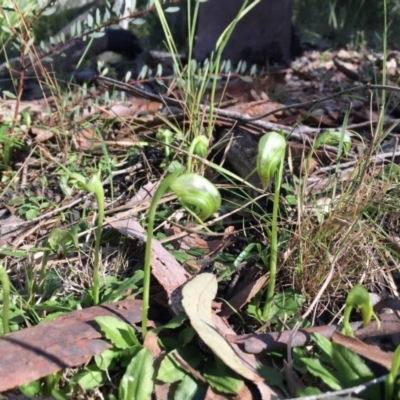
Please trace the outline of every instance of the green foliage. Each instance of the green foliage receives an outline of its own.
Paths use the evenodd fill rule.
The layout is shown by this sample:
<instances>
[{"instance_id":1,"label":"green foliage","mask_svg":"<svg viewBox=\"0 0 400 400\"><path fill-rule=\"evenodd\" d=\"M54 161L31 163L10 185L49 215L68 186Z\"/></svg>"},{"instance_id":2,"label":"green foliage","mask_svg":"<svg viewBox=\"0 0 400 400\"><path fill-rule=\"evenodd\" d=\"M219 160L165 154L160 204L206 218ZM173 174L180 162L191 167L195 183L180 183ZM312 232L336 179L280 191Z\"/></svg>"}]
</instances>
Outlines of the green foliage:
<instances>
[{"instance_id":1,"label":"green foliage","mask_svg":"<svg viewBox=\"0 0 400 400\"><path fill-rule=\"evenodd\" d=\"M81 189L86 191L89 193L93 193L96 199L98 214L96 229L95 240L93 275L93 302L96 306L99 302L99 294L100 288L99 275L100 263L99 259L101 235L101 231L104 219L105 196L103 186L100 179L100 170L98 173L93 175L90 179L86 179L83 175L76 173L69 174L69 181Z\"/></svg>"},{"instance_id":2,"label":"green foliage","mask_svg":"<svg viewBox=\"0 0 400 400\"><path fill-rule=\"evenodd\" d=\"M398 400L400 399L400 391L397 387L397 392L395 392L396 382L400 366L400 346L397 346L396 350L393 356L392 365L388 374L385 381L385 400L389 400L393 399Z\"/></svg>"},{"instance_id":3,"label":"green foliage","mask_svg":"<svg viewBox=\"0 0 400 400\"><path fill-rule=\"evenodd\" d=\"M303 349L298 348L294 350L294 365L296 369L303 373L307 372L320 379L332 390L339 390L350 387L356 386L369 381L375 377L371 371L366 365L363 359L353 352L341 345L332 342L317 333L312 333L311 335L316 346L313 355L309 354ZM379 387L372 387L363 393L363 398L374 399L379 398ZM297 395L304 395L302 392Z\"/></svg>"},{"instance_id":4,"label":"green foliage","mask_svg":"<svg viewBox=\"0 0 400 400\"><path fill-rule=\"evenodd\" d=\"M373 0L331 0L322 2L317 0L294 0L294 18L295 24L299 29L302 40L317 43L323 41L331 45L345 45L350 44L356 48L368 46L372 46L381 49L382 45L382 33L383 9L382 2ZM396 0L387 0L390 20L394 22L400 18L400 10ZM399 27L398 23L393 23L388 33L388 40L395 43L399 33Z\"/></svg>"},{"instance_id":5,"label":"green foliage","mask_svg":"<svg viewBox=\"0 0 400 400\"><path fill-rule=\"evenodd\" d=\"M153 379L153 373L154 371L152 355L148 349L142 348L132 359L126 370L126 371L121 380L119 387L119 400L144 399L150 399L152 393L154 384Z\"/></svg>"},{"instance_id":6,"label":"green foliage","mask_svg":"<svg viewBox=\"0 0 400 400\"><path fill-rule=\"evenodd\" d=\"M136 336L136 333L132 326L113 317L107 316L95 317L96 322L99 324L100 328L110 342L119 349L123 350L135 346L141 346Z\"/></svg>"},{"instance_id":7,"label":"green foliage","mask_svg":"<svg viewBox=\"0 0 400 400\"><path fill-rule=\"evenodd\" d=\"M214 362L208 362L205 368L204 375L211 387L220 393L224 393L237 394L243 389L244 383L240 376L236 374L230 369L220 360L217 357Z\"/></svg>"}]
</instances>

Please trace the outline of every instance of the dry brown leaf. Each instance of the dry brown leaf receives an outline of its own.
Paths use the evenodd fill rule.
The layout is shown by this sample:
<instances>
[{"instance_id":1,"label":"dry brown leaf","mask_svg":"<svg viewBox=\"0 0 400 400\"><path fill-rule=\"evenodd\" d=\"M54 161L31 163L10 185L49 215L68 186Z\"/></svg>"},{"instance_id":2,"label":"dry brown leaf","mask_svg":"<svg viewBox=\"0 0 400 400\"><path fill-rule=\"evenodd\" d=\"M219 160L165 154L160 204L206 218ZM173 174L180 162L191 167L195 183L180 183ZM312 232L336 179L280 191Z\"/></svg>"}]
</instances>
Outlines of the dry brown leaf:
<instances>
[{"instance_id":1,"label":"dry brown leaf","mask_svg":"<svg viewBox=\"0 0 400 400\"><path fill-rule=\"evenodd\" d=\"M102 138L99 137L94 128L86 127L79 130L73 138L74 144L78 151L82 151L86 152L99 150L101 146L106 145L109 149L110 147L123 148L130 147L137 142L137 138L124 135L113 136L113 133L109 133Z\"/></svg>"},{"instance_id":2,"label":"dry brown leaf","mask_svg":"<svg viewBox=\"0 0 400 400\"><path fill-rule=\"evenodd\" d=\"M191 277L169 252L154 238L152 242L151 265L153 274L158 281L163 287L167 294L171 308L177 314L182 311L180 287ZM147 240L147 235L145 231L141 226L138 221L131 217L119 220L107 220L110 226L122 234L139 240L145 243Z\"/></svg>"},{"instance_id":3,"label":"dry brown leaf","mask_svg":"<svg viewBox=\"0 0 400 400\"><path fill-rule=\"evenodd\" d=\"M235 310L239 310L251 300L261 289L267 281L267 276L265 275L260 277L255 281L249 283L244 287L229 300L229 306L225 303L223 303L221 316L227 318L233 314Z\"/></svg>"},{"instance_id":4,"label":"dry brown leaf","mask_svg":"<svg viewBox=\"0 0 400 400\"><path fill-rule=\"evenodd\" d=\"M24 223L24 220L16 215L12 214L7 217L5 215L7 214L7 210L0 210L0 246L6 246L8 241L19 235L25 228L19 224Z\"/></svg>"},{"instance_id":5,"label":"dry brown leaf","mask_svg":"<svg viewBox=\"0 0 400 400\"><path fill-rule=\"evenodd\" d=\"M239 104L228 108L228 110L238 112L238 113L245 114L251 117L256 117L260 115L268 113L278 109L282 107L282 104L277 103L273 102L269 99L265 100L253 101L246 103ZM276 115L279 115L279 113L260 119L272 122L276 122L277 120Z\"/></svg>"},{"instance_id":6,"label":"dry brown leaf","mask_svg":"<svg viewBox=\"0 0 400 400\"><path fill-rule=\"evenodd\" d=\"M173 246L175 250L179 250L184 251L189 250L194 248L198 248L204 250L206 254L213 252L219 247L221 243L221 239L217 240L213 240L207 241L200 237L199 233L190 233L178 239L176 239L170 242ZM166 230L167 236L178 235L183 232L180 228L176 226L172 226L171 228Z\"/></svg>"},{"instance_id":7,"label":"dry brown leaf","mask_svg":"<svg viewBox=\"0 0 400 400\"><path fill-rule=\"evenodd\" d=\"M212 303L217 293L218 286L216 276L210 273L202 273L191 280L182 288L182 304L184 309L190 320L192 327L211 350L228 366L234 371L243 377L252 381L259 381L263 379L254 371L248 368L237 355L233 349L223 336L219 334L214 324L212 313Z\"/></svg>"},{"instance_id":8,"label":"dry brown leaf","mask_svg":"<svg viewBox=\"0 0 400 400\"><path fill-rule=\"evenodd\" d=\"M143 345L145 347L149 350L153 358L154 359L155 359L161 355L162 350L158 342L159 338L156 334L152 333L152 331L148 331L145 337Z\"/></svg>"},{"instance_id":9,"label":"dry brown leaf","mask_svg":"<svg viewBox=\"0 0 400 400\"><path fill-rule=\"evenodd\" d=\"M155 399L158 400L170 400L170 396L169 396L171 384L169 383L162 383L156 382L154 386L154 391Z\"/></svg>"},{"instance_id":10,"label":"dry brown leaf","mask_svg":"<svg viewBox=\"0 0 400 400\"><path fill-rule=\"evenodd\" d=\"M43 128L32 127L30 131L31 131L32 135L35 136L34 141L36 143L42 143L47 141L54 137L54 133L51 130Z\"/></svg>"},{"instance_id":11,"label":"dry brown leaf","mask_svg":"<svg viewBox=\"0 0 400 400\"><path fill-rule=\"evenodd\" d=\"M110 118L122 118L135 117L143 115L145 116L152 115L159 111L162 106L160 103L151 101L141 98L132 97L123 102L117 102L109 109L96 104L93 104L90 110L85 109L82 116L82 120L86 120L96 114L101 113L101 117Z\"/></svg>"}]
</instances>

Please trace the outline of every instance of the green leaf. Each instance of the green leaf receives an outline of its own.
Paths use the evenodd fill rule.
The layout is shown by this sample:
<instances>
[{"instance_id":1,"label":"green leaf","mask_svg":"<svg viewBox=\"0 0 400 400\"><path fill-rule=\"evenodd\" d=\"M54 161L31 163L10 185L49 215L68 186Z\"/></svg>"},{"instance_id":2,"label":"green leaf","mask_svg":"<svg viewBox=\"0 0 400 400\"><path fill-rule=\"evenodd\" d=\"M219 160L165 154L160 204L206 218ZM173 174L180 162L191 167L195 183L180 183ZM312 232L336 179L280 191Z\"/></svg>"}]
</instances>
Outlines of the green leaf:
<instances>
[{"instance_id":1,"label":"green leaf","mask_svg":"<svg viewBox=\"0 0 400 400\"><path fill-rule=\"evenodd\" d=\"M122 349L126 349L133 346L141 346L136 336L136 332L132 326L114 317L108 316L100 316L95 318L95 321L99 324L101 331L105 334L106 338L110 340L117 348Z\"/></svg>"},{"instance_id":2,"label":"green leaf","mask_svg":"<svg viewBox=\"0 0 400 400\"><path fill-rule=\"evenodd\" d=\"M161 330L166 329L175 329L179 327L187 320L187 316L183 313L176 315L167 323L166 324L152 330L153 334L158 334Z\"/></svg>"},{"instance_id":3,"label":"green leaf","mask_svg":"<svg viewBox=\"0 0 400 400\"><path fill-rule=\"evenodd\" d=\"M26 212L25 216L27 220L31 220L37 217L38 213L38 210L36 209L31 209Z\"/></svg>"},{"instance_id":4,"label":"green leaf","mask_svg":"<svg viewBox=\"0 0 400 400\"><path fill-rule=\"evenodd\" d=\"M283 392L286 397L290 397L290 396L283 382L283 375L276 369L272 367L263 365L259 365L258 371L263 378L264 378L266 383L270 386L277 386Z\"/></svg>"},{"instance_id":5,"label":"green leaf","mask_svg":"<svg viewBox=\"0 0 400 400\"><path fill-rule=\"evenodd\" d=\"M108 285L108 281L106 284L108 286L103 289L104 291L101 297L103 302L107 302L118 301L122 296L126 294L128 290L136 289L139 287L137 286L143 279L143 271L139 270L134 273L134 275L121 281L117 280L112 280Z\"/></svg>"},{"instance_id":6,"label":"green leaf","mask_svg":"<svg viewBox=\"0 0 400 400\"><path fill-rule=\"evenodd\" d=\"M107 349L101 354L95 355L94 358L95 363L100 370L106 371L110 369L110 367L115 359L119 356L119 351L116 351L112 349Z\"/></svg>"},{"instance_id":7,"label":"green leaf","mask_svg":"<svg viewBox=\"0 0 400 400\"><path fill-rule=\"evenodd\" d=\"M135 346L120 351L119 354L119 359L120 363L123 367L127 367L130 363L131 361L136 355L143 347L144 346Z\"/></svg>"},{"instance_id":8,"label":"green leaf","mask_svg":"<svg viewBox=\"0 0 400 400\"><path fill-rule=\"evenodd\" d=\"M304 357L298 359L306 368L308 372L314 376L318 377L327 385L333 390L340 390L343 388L339 379L337 378L332 370L321 362L319 359L314 359Z\"/></svg>"},{"instance_id":9,"label":"green leaf","mask_svg":"<svg viewBox=\"0 0 400 400\"><path fill-rule=\"evenodd\" d=\"M312 339L323 353L324 354L320 357L325 361L332 363L332 359L334 351L333 345L332 342L320 334L318 333L311 333L310 335Z\"/></svg>"},{"instance_id":10,"label":"green leaf","mask_svg":"<svg viewBox=\"0 0 400 400\"><path fill-rule=\"evenodd\" d=\"M191 342L192 339L196 336L196 332L193 328L189 326L182 330L179 334L178 339L180 346L184 347L186 345Z\"/></svg>"},{"instance_id":11,"label":"green leaf","mask_svg":"<svg viewBox=\"0 0 400 400\"><path fill-rule=\"evenodd\" d=\"M197 394L199 387L198 383L193 379L190 375L186 374L178 385L176 390L174 394L174 400L191 400Z\"/></svg>"},{"instance_id":12,"label":"green leaf","mask_svg":"<svg viewBox=\"0 0 400 400\"><path fill-rule=\"evenodd\" d=\"M334 350L332 358L333 363L337 371L340 378L344 383L346 387L350 387L358 385L374 378L374 374L372 372L365 363L363 359L355 353L343 346L337 343L333 343L333 348Z\"/></svg>"},{"instance_id":13,"label":"green leaf","mask_svg":"<svg viewBox=\"0 0 400 400\"><path fill-rule=\"evenodd\" d=\"M79 372L71 378L70 382L72 385L76 384L80 386L82 389L87 390L93 389L103 384L107 381L107 374L103 371L99 369L96 365L90 365L83 370Z\"/></svg>"},{"instance_id":14,"label":"green leaf","mask_svg":"<svg viewBox=\"0 0 400 400\"><path fill-rule=\"evenodd\" d=\"M128 366L125 373L122 378L119 387L119 400L142 400L151 399L154 384L153 379L154 368L153 365L153 359L150 352L147 348L144 348L139 351Z\"/></svg>"},{"instance_id":15,"label":"green leaf","mask_svg":"<svg viewBox=\"0 0 400 400\"><path fill-rule=\"evenodd\" d=\"M286 292L279 293L274 296L273 303L271 307L270 315L268 319L269 319L276 315L283 317L290 317L294 315L301 307L305 302L305 297L301 294L296 293L292 290L287 290Z\"/></svg>"},{"instance_id":16,"label":"green leaf","mask_svg":"<svg viewBox=\"0 0 400 400\"><path fill-rule=\"evenodd\" d=\"M23 394L29 398L33 397L41 392L41 382L38 380L36 380L29 383L19 386L19 388L18 388Z\"/></svg>"},{"instance_id":17,"label":"green leaf","mask_svg":"<svg viewBox=\"0 0 400 400\"><path fill-rule=\"evenodd\" d=\"M244 383L240 376L234 372L229 368L220 360L217 357L214 363L207 363L205 367L204 376L207 380L211 387L219 392L224 393L237 394L242 390Z\"/></svg>"},{"instance_id":18,"label":"green leaf","mask_svg":"<svg viewBox=\"0 0 400 400\"><path fill-rule=\"evenodd\" d=\"M182 366L177 360L173 354L176 353L189 364L192 368L196 368L199 364L202 359L202 357L198 350L193 347L187 346L183 348L177 348L173 350L165 356L160 365L157 375L157 379L163 382L168 383L172 383L177 382L183 379L186 373L186 371Z\"/></svg>"}]
</instances>

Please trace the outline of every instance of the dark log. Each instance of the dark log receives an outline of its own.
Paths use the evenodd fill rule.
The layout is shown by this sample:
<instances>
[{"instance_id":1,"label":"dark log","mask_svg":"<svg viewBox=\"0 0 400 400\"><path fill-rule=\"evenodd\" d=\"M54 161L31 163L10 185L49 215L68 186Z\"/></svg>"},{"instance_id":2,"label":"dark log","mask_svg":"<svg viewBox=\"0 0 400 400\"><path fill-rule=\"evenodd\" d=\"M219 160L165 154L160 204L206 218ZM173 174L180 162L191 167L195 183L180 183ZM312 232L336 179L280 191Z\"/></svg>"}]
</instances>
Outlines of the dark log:
<instances>
[{"instance_id":1,"label":"dark log","mask_svg":"<svg viewBox=\"0 0 400 400\"><path fill-rule=\"evenodd\" d=\"M90 59L99 55L107 51L113 51L131 60L135 59L142 51L142 47L136 36L130 32L119 28L117 29L107 28L103 36L94 39L89 46L90 41L75 40L58 48L46 58L41 57L42 52L38 52L39 56L37 60L27 57L24 60L24 85L23 98L28 99L42 97L43 93L38 81L45 82L47 75L52 76L69 72L72 74L84 53L86 59ZM13 80L18 80L21 76L22 67L18 58L12 61L12 70L6 69L6 63L0 66L0 91L7 90L11 92L15 92Z\"/></svg>"},{"instance_id":2,"label":"dark log","mask_svg":"<svg viewBox=\"0 0 400 400\"><path fill-rule=\"evenodd\" d=\"M239 21L223 53L223 59L229 59L235 64L241 60L245 60L250 63L264 64L268 61L275 62L284 62L289 61L291 57L292 27L291 23L292 9L292 0L261 0L260 4L254 7L243 19ZM196 60L204 60L213 51L218 38L231 21L235 18L244 0L209 0L201 5L199 19L199 24L194 54Z\"/></svg>"}]
</instances>

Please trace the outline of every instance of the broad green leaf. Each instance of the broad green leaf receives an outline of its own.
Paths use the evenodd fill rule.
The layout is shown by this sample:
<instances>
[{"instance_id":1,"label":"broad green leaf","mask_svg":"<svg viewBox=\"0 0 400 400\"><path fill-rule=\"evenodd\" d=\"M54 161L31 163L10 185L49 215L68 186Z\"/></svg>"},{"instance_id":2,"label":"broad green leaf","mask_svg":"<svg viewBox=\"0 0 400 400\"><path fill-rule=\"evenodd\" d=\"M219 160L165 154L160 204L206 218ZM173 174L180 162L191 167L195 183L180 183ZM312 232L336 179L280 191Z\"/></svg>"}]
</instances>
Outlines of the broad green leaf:
<instances>
[{"instance_id":1,"label":"broad green leaf","mask_svg":"<svg viewBox=\"0 0 400 400\"><path fill-rule=\"evenodd\" d=\"M153 365L153 359L150 352L147 348L142 348L132 360L121 380L119 387L119 400L144 400L151 399L154 384L153 379L154 368Z\"/></svg>"},{"instance_id":2,"label":"broad green leaf","mask_svg":"<svg viewBox=\"0 0 400 400\"><path fill-rule=\"evenodd\" d=\"M119 361L121 365L121 366L126 367L130 364L131 360L136 356L136 354L144 347L140 345L141 346L134 346L120 351L119 354Z\"/></svg>"},{"instance_id":3,"label":"broad green leaf","mask_svg":"<svg viewBox=\"0 0 400 400\"><path fill-rule=\"evenodd\" d=\"M198 390L198 384L190 375L186 374L178 385L176 390L174 394L174 400L191 400L196 394Z\"/></svg>"},{"instance_id":4,"label":"broad green leaf","mask_svg":"<svg viewBox=\"0 0 400 400\"><path fill-rule=\"evenodd\" d=\"M333 347L334 351L332 356L332 360L335 367L341 380L345 383L346 387L349 387L357 385L372 379L374 378L374 375L362 358L355 353L343 346L337 343L333 343Z\"/></svg>"},{"instance_id":5,"label":"broad green leaf","mask_svg":"<svg viewBox=\"0 0 400 400\"><path fill-rule=\"evenodd\" d=\"M103 289L104 291L101 297L103 302L118 301L122 296L126 294L128 290L137 289L138 285L143 279L143 271L136 271L133 276L125 279L123 281L113 280L107 285L108 282L106 282L107 287Z\"/></svg>"},{"instance_id":6,"label":"broad green leaf","mask_svg":"<svg viewBox=\"0 0 400 400\"><path fill-rule=\"evenodd\" d=\"M187 317L184 313L182 313L177 315L176 315L167 323L166 324L152 330L152 331L154 334L158 334L161 330L166 329L175 329L179 327L186 321Z\"/></svg>"},{"instance_id":7,"label":"broad green leaf","mask_svg":"<svg viewBox=\"0 0 400 400\"><path fill-rule=\"evenodd\" d=\"M268 319L269 319L276 315L283 317L290 317L294 315L300 308L304 303L306 299L302 294L295 293L293 290L287 290L286 292L279 293L274 296L273 303L271 307L270 315Z\"/></svg>"},{"instance_id":8,"label":"broad green leaf","mask_svg":"<svg viewBox=\"0 0 400 400\"><path fill-rule=\"evenodd\" d=\"M235 373L229 368L220 360L216 359L213 363L209 362L205 367L204 376L211 387L219 392L224 393L237 394L242 390L244 383L241 377Z\"/></svg>"},{"instance_id":9,"label":"broad green leaf","mask_svg":"<svg viewBox=\"0 0 400 400\"><path fill-rule=\"evenodd\" d=\"M110 367L114 360L118 357L120 351L116 351L112 349L107 349L101 354L99 354L94 356L94 360L99 369L105 371L109 370Z\"/></svg>"},{"instance_id":10,"label":"broad green leaf","mask_svg":"<svg viewBox=\"0 0 400 400\"><path fill-rule=\"evenodd\" d=\"M286 388L283 382L283 376L281 372L280 372L276 369L272 367L263 365L260 365L258 369L260 375L264 378L266 383L270 386L277 386L283 392L286 397L290 397L290 394L288 393Z\"/></svg>"},{"instance_id":11,"label":"broad green leaf","mask_svg":"<svg viewBox=\"0 0 400 400\"><path fill-rule=\"evenodd\" d=\"M101 370L95 365L90 365L83 370L79 372L71 378L70 382L72 385L76 384L80 386L82 389L87 390L93 389L103 384L108 380L107 373Z\"/></svg>"},{"instance_id":12,"label":"broad green leaf","mask_svg":"<svg viewBox=\"0 0 400 400\"><path fill-rule=\"evenodd\" d=\"M157 375L157 379L163 382L168 383L173 383L182 380L187 372L177 360L174 355L175 352L183 359L193 368L197 368L202 359L202 355L197 348L187 346L183 348L177 348L173 350L165 356L160 365Z\"/></svg>"},{"instance_id":13,"label":"broad green leaf","mask_svg":"<svg viewBox=\"0 0 400 400\"><path fill-rule=\"evenodd\" d=\"M33 397L41 392L41 384L40 380L36 380L29 383L19 386L19 388L18 388L23 394L29 398Z\"/></svg>"},{"instance_id":14,"label":"broad green leaf","mask_svg":"<svg viewBox=\"0 0 400 400\"><path fill-rule=\"evenodd\" d=\"M186 373L186 372L182 366L174 357L170 352L162 361L157 375L157 379L163 382L167 383L171 383L178 382L182 380Z\"/></svg>"},{"instance_id":15,"label":"broad green leaf","mask_svg":"<svg viewBox=\"0 0 400 400\"><path fill-rule=\"evenodd\" d=\"M252 381L261 379L257 374L245 366L229 344L218 332L212 317L212 302L216 295L218 286L216 277L209 272L198 275L187 283L182 290L183 297L182 302L183 307L190 320L192 326L196 331L200 337L219 358L234 371L240 375Z\"/></svg>"},{"instance_id":16,"label":"broad green leaf","mask_svg":"<svg viewBox=\"0 0 400 400\"><path fill-rule=\"evenodd\" d=\"M313 359L304 357L305 358L299 358L299 362L300 360L306 368L308 372L314 376L318 377L329 387L334 390L340 390L343 388L339 380L335 375L331 369L325 365L317 358Z\"/></svg>"},{"instance_id":17,"label":"broad green leaf","mask_svg":"<svg viewBox=\"0 0 400 400\"><path fill-rule=\"evenodd\" d=\"M179 334L178 339L180 346L184 347L186 345L196 336L196 331L191 327L186 327L186 328L182 330Z\"/></svg>"},{"instance_id":18,"label":"broad green leaf","mask_svg":"<svg viewBox=\"0 0 400 400\"><path fill-rule=\"evenodd\" d=\"M332 363L332 359L333 353L334 351L332 342L318 333L311 333L311 337L318 347L323 353L323 357L324 361L326 361Z\"/></svg>"},{"instance_id":19,"label":"broad green leaf","mask_svg":"<svg viewBox=\"0 0 400 400\"><path fill-rule=\"evenodd\" d=\"M117 348L122 349L126 349L133 346L141 346L136 336L134 328L130 325L114 317L108 316L100 316L95 318L95 321L99 324L101 331L105 334L106 338L110 340Z\"/></svg>"}]
</instances>

